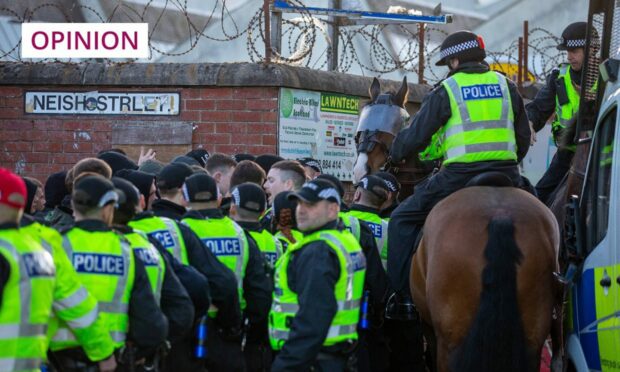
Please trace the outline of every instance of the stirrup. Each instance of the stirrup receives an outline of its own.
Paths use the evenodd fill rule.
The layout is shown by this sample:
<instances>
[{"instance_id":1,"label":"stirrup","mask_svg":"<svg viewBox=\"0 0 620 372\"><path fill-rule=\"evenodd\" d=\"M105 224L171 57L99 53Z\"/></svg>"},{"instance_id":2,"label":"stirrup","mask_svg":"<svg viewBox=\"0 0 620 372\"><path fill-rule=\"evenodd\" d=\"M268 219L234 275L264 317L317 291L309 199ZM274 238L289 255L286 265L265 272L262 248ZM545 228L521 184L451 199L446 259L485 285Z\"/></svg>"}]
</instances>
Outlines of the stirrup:
<instances>
[{"instance_id":1,"label":"stirrup","mask_svg":"<svg viewBox=\"0 0 620 372\"><path fill-rule=\"evenodd\" d=\"M396 292L390 296L387 302L386 306L385 315L386 319L402 321L415 321L419 320L419 315L417 310L414 304L411 299L407 296L399 296Z\"/></svg>"}]
</instances>

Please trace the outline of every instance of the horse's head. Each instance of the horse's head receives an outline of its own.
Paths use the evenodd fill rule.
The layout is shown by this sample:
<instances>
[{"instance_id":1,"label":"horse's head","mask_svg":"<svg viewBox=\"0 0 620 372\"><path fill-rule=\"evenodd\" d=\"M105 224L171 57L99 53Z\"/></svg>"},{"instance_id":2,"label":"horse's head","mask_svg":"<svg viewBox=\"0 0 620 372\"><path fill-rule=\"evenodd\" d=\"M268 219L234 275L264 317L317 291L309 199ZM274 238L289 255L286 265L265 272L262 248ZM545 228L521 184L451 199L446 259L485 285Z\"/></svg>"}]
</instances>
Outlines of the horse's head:
<instances>
[{"instance_id":1,"label":"horse's head","mask_svg":"<svg viewBox=\"0 0 620 372\"><path fill-rule=\"evenodd\" d=\"M357 157L354 169L354 176L355 182L359 182L364 175L377 172L383 168L389 161L389 149L398 132L402 129L409 117L405 107L409 90L405 76L397 93L389 92L381 94L380 80L374 78L369 90L370 103L363 107L360 116L356 134Z\"/></svg>"}]
</instances>

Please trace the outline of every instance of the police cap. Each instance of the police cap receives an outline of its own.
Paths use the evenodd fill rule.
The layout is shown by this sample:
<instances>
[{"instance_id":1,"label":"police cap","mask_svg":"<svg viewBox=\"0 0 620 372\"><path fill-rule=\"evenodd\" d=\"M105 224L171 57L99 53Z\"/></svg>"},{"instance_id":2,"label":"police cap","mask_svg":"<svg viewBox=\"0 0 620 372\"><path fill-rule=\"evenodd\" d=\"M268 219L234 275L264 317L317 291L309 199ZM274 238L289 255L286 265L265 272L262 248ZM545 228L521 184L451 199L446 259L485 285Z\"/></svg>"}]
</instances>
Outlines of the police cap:
<instances>
[{"instance_id":1,"label":"police cap","mask_svg":"<svg viewBox=\"0 0 620 372\"><path fill-rule=\"evenodd\" d=\"M73 186L72 202L82 206L96 208L101 208L111 203L115 203L115 204L124 202L125 196L122 190L117 189L111 181L99 175L87 175L78 179Z\"/></svg>"},{"instance_id":2,"label":"police cap","mask_svg":"<svg viewBox=\"0 0 620 372\"><path fill-rule=\"evenodd\" d=\"M323 200L339 204L341 203L340 193L332 182L322 179L317 178L304 184L299 191L288 196L289 199L298 199L310 203L316 203Z\"/></svg>"},{"instance_id":3,"label":"police cap","mask_svg":"<svg viewBox=\"0 0 620 372\"><path fill-rule=\"evenodd\" d=\"M182 186L183 196L187 202L209 202L217 200L219 196L219 189L215 180L215 179L207 174L201 173L196 173L187 178Z\"/></svg>"},{"instance_id":4,"label":"police cap","mask_svg":"<svg viewBox=\"0 0 620 372\"><path fill-rule=\"evenodd\" d=\"M306 166L311 168L315 171L318 172L322 172L322 170L319 161L313 158L307 157L303 158L297 160L303 165L301 166Z\"/></svg>"},{"instance_id":5,"label":"police cap","mask_svg":"<svg viewBox=\"0 0 620 372\"><path fill-rule=\"evenodd\" d=\"M262 213L266 208L266 197L265 193L261 187L254 183L247 182L236 186L231 192L233 203L238 206L248 211Z\"/></svg>"},{"instance_id":6,"label":"police cap","mask_svg":"<svg viewBox=\"0 0 620 372\"><path fill-rule=\"evenodd\" d=\"M183 163L172 163L167 165L162 169L157 178L157 185L159 189L166 190L170 190L176 188L180 188L183 184L187 177L191 176L193 172L192 168L188 165Z\"/></svg>"},{"instance_id":7,"label":"police cap","mask_svg":"<svg viewBox=\"0 0 620 372\"><path fill-rule=\"evenodd\" d=\"M112 180L113 185L118 189L122 191L125 197L123 201L119 203L119 209L127 209L131 210L139 205L139 197L140 193L138 189L129 181L125 179L118 177L113 177Z\"/></svg>"},{"instance_id":8,"label":"police cap","mask_svg":"<svg viewBox=\"0 0 620 372\"><path fill-rule=\"evenodd\" d=\"M368 191L381 198L387 198L388 192L390 191L385 181L381 178L374 175L365 175L355 186L359 188L360 187L363 189Z\"/></svg>"},{"instance_id":9,"label":"police cap","mask_svg":"<svg viewBox=\"0 0 620 372\"><path fill-rule=\"evenodd\" d=\"M585 48L586 44L587 28L587 22L576 22L567 26L562 33L561 38L561 43L557 47L558 50L569 50L579 48Z\"/></svg>"},{"instance_id":10,"label":"police cap","mask_svg":"<svg viewBox=\"0 0 620 372\"><path fill-rule=\"evenodd\" d=\"M463 30L452 33L442 42L440 49L440 59L436 64L436 66L444 66L450 58L457 58L461 63L474 61L479 62L483 61L486 56L484 43L482 37L470 31Z\"/></svg>"},{"instance_id":11,"label":"police cap","mask_svg":"<svg viewBox=\"0 0 620 372\"><path fill-rule=\"evenodd\" d=\"M383 179L388 187L389 191L392 192L396 192L400 191L401 187L401 186L396 177L392 174L388 172L378 172L374 174L374 175Z\"/></svg>"}]
</instances>

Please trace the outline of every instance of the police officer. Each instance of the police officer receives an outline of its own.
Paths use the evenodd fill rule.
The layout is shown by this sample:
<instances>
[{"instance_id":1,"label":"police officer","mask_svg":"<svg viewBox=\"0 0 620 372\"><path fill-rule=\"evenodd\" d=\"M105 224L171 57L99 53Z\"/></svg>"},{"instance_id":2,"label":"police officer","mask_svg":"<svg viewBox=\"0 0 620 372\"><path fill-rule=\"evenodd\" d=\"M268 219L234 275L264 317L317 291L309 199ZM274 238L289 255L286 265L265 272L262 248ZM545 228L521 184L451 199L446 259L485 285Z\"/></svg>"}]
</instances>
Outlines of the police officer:
<instances>
[{"instance_id":1,"label":"police officer","mask_svg":"<svg viewBox=\"0 0 620 372\"><path fill-rule=\"evenodd\" d=\"M296 214L299 229L305 234L302 241L290 247L276 266L274 298L270 315L269 331L272 347L278 354L273 364L272 371L307 370L311 367L326 371L344 371L349 357L358 339L357 327L359 319L365 273L365 260L361 247L351 234L339 227L338 218L341 200L335 186L327 181L316 179L307 183L296 193L288 197L299 199Z\"/></svg>"},{"instance_id":2,"label":"police officer","mask_svg":"<svg viewBox=\"0 0 620 372\"><path fill-rule=\"evenodd\" d=\"M75 181L72 194L72 205L76 220L75 225L61 232L63 236L63 247L78 274L79 278L87 289L98 301L98 306L101 316L107 324L116 349L123 349L118 361L128 369L133 368L133 364L140 358L154 354L165 342L168 329L168 321L161 311L153 295L147 274L141 260L136 258L126 239L109 228L112 222L115 206L123 195L110 181L101 176L85 174ZM55 341L63 342L64 349L55 353L55 358L63 366L72 366L85 362L80 356L80 344L72 340L73 336L69 330L61 326L54 336ZM127 346L127 341L131 341L136 349Z\"/></svg>"},{"instance_id":3,"label":"police officer","mask_svg":"<svg viewBox=\"0 0 620 372\"><path fill-rule=\"evenodd\" d=\"M187 209L178 203L184 203L181 188L186 178L192 174L191 168L185 164L176 163L164 166L157 180L162 199L155 200L152 205L154 212L149 211L138 213L128 225L143 232L159 241L164 248L185 265L191 265L207 278L210 292L212 305L219 309L210 334L219 333L225 337L235 338L240 337L242 320L237 289L236 279L234 273L218 260L215 256L186 225L178 222ZM196 316L205 315L201 313Z\"/></svg>"},{"instance_id":4,"label":"police officer","mask_svg":"<svg viewBox=\"0 0 620 372\"><path fill-rule=\"evenodd\" d=\"M145 202L140 197L137 188L128 181L117 177L112 177L113 185L125 194L124 202L120 203L114 215L114 228L128 240L132 249L143 262L155 297L169 322L168 340L172 347L172 359L168 359L166 364L172 365L176 368L185 368L192 367L191 361L187 360L191 357L191 349L183 348L183 341L190 335L195 317L194 307L189 295L174 271L175 267L184 267L180 264L176 266L171 265L171 260L175 260L170 253L163 248L158 241L151 242L146 234L127 225L130 220L135 216L136 212L141 210L140 201ZM195 271L193 276L199 276L204 286L208 288L207 280ZM177 353L178 348L185 349Z\"/></svg>"},{"instance_id":5,"label":"police officer","mask_svg":"<svg viewBox=\"0 0 620 372\"><path fill-rule=\"evenodd\" d=\"M258 247L265 257L267 263L271 271L275 267L275 263L282 253L282 246L279 240L268 231L262 227L259 221L261 214L266 210L266 198L265 193L259 185L252 183L242 183L234 188L231 193L232 197L232 202L230 212L230 217L249 234L256 243Z\"/></svg>"},{"instance_id":6,"label":"police officer","mask_svg":"<svg viewBox=\"0 0 620 372\"><path fill-rule=\"evenodd\" d=\"M298 159L298 160L303 167L305 171L307 180L311 180L322 174L322 170L319 160L309 157Z\"/></svg>"},{"instance_id":7,"label":"police officer","mask_svg":"<svg viewBox=\"0 0 620 372\"><path fill-rule=\"evenodd\" d=\"M243 313L246 320L248 332L251 335L266 324L271 298L272 285L265 271L264 259L253 240L247 238L242 228L232 220L222 214L219 208L221 196L215 179L205 174L196 174L187 178L182 188L183 193L190 210L182 219L221 262L234 271ZM234 359L232 354L225 353L241 353L240 339L229 342L229 347L236 341L238 346L235 350L231 347L226 350L211 349L210 354L216 356L209 359L209 370L243 370L243 358ZM218 335L209 338L208 345L215 343L214 347L218 347L228 340L218 339Z\"/></svg>"},{"instance_id":8,"label":"police officer","mask_svg":"<svg viewBox=\"0 0 620 372\"><path fill-rule=\"evenodd\" d=\"M458 31L448 36L441 45L438 66L448 66L450 70L448 77L426 96L420 109L412 119L410 126L397 134L389 154L395 162L400 162L413 154L428 159L443 159L443 166L438 172L415 187L414 194L401 203L392 214L389 224L389 238L387 273L396 295L390 299L386 315L404 320L415 318L415 310L410 298L409 281L409 271L412 255L416 247L418 235L428 213L443 198L465 186L469 180L482 173L492 171L500 172L510 179L514 185L520 185L521 179L517 165L528 151L530 142L530 130L522 101L514 84L502 75L492 71L483 61L486 55L482 38L469 31Z\"/></svg>"},{"instance_id":9,"label":"police officer","mask_svg":"<svg viewBox=\"0 0 620 372\"><path fill-rule=\"evenodd\" d=\"M392 174L388 172L378 172L373 175L383 179L388 187L388 197L385 203L381 208L380 217L385 219L389 221L391 214L398 206L400 202L399 197L401 186L399 182L396 177Z\"/></svg>"},{"instance_id":10,"label":"police officer","mask_svg":"<svg viewBox=\"0 0 620 372\"><path fill-rule=\"evenodd\" d=\"M96 357L98 346L103 355L100 359L107 359L100 365L101 370L112 371L116 365L113 358L107 358L112 354L111 341L100 321L96 322L97 315L96 304L75 280L75 276L66 276L67 270L57 272L54 260L51 255L43 246L37 235L18 227L26 202L26 186L21 178L4 168L0 168L0 345L0 371L27 370L39 370L46 357L49 341L47 334L53 306L61 317L78 330L77 335L85 341L83 336L90 331L90 336L101 337L98 342L94 340L88 344L91 357ZM65 307L70 311L83 312L90 315L81 321L62 311ZM71 283L59 283L67 278ZM70 301L75 295L76 301ZM84 330L81 326L85 326L89 330ZM109 341L106 346L106 335Z\"/></svg>"},{"instance_id":11,"label":"police officer","mask_svg":"<svg viewBox=\"0 0 620 372\"><path fill-rule=\"evenodd\" d=\"M556 113L552 125L552 134L557 146L568 122L577 114L580 102L580 87L582 80L582 68L584 63L587 28L587 22L576 22L567 26L562 33L562 41L556 48L567 51L568 63L561 64L558 69L554 69L547 79L547 83L537 94L534 100L526 106L528 116L533 128L536 132L540 131L553 113ZM549 197L569 170L571 162L575 152L575 145L559 148L553 158L547 170L535 187L539 198L543 203L547 203Z\"/></svg>"},{"instance_id":12,"label":"police officer","mask_svg":"<svg viewBox=\"0 0 620 372\"><path fill-rule=\"evenodd\" d=\"M61 320L72 332L90 361L97 362L104 361L98 364L100 369L114 369L116 365L114 357L114 343L102 318L98 316L97 301L84 287L79 280L77 274L62 247L62 236L57 231L38 222L29 214L24 213L20 223L20 233L35 239L52 256L56 272L57 281L54 290L54 316L50 322L48 334L54 334ZM62 343L52 339L50 343L50 350L55 351L63 348Z\"/></svg>"},{"instance_id":13,"label":"police officer","mask_svg":"<svg viewBox=\"0 0 620 372\"><path fill-rule=\"evenodd\" d=\"M388 231L388 223L379 216L381 207L387 199L388 191L388 187L384 180L374 175L368 175L363 177L356 186L356 190L353 198L354 204L352 204L348 213L349 214L365 222L370 228L375 239L378 251L379 251L382 263L385 269L387 257Z\"/></svg>"}]
</instances>

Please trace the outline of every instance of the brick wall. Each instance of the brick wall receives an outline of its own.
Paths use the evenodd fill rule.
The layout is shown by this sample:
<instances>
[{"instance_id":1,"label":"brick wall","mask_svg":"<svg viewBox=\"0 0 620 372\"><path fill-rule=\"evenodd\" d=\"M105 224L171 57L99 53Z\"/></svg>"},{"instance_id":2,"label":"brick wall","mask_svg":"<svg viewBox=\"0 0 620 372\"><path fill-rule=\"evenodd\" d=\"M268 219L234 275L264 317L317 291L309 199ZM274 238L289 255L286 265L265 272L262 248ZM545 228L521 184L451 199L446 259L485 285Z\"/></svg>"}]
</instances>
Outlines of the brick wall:
<instances>
[{"instance_id":1,"label":"brick wall","mask_svg":"<svg viewBox=\"0 0 620 372\"><path fill-rule=\"evenodd\" d=\"M173 157L184 153L191 148L204 148L210 152L239 153L277 153L278 87L198 87L166 88L149 86L145 87L124 87L96 88L80 86L0 86L0 166L11 169L23 175L35 177L44 182L49 174L68 168L84 157L94 156L100 151L114 146L123 148L137 160L140 145L115 146L112 142L112 127L126 123L139 122L144 124L147 131L149 122L158 123L169 121L191 123L193 127L191 143L184 146L155 146L162 161L169 161ZM180 92L180 116L170 116L46 115L24 114L24 92L29 90L78 91L96 90L105 91Z\"/></svg>"}]
</instances>

